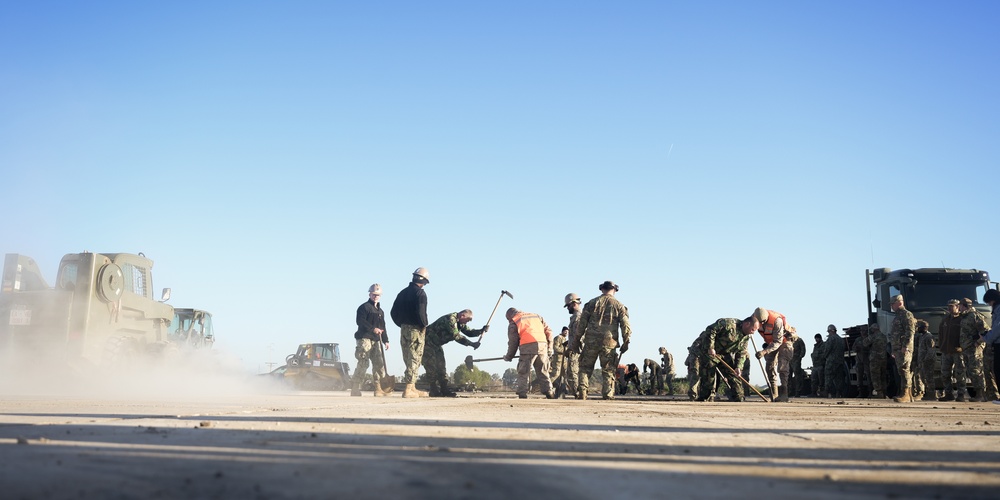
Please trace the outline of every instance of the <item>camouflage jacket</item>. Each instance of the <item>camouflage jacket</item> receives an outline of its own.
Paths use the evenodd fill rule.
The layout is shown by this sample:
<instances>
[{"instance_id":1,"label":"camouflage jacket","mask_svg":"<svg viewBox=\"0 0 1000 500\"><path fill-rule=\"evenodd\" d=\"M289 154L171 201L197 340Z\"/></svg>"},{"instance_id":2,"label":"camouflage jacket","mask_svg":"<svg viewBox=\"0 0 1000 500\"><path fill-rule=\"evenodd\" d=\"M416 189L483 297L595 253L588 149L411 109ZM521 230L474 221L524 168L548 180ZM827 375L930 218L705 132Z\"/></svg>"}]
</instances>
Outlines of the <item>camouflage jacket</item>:
<instances>
[{"instance_id":1,"label":"camouflage jacket","mask_svg":"<svg viewBox=\"0 0 1000 500\"><path fill-rule=\"evenodd\" d=\"M846 346L845 340L838 334L834 332L828 335L827 339L824 343L825 361L826 364L843 362Z\"/></svg>"},{"instance_id":2,"label":"camouflage jacket","mask_svg":"<svg viewBox=\"0 0 1000 500\"><path fill-rule=\"evenodd\" d=\"M811 354L812 363L814 367L819 366L825 366L826 352L826 348L825 343L821 339L819 342L815 343Z\"/></svg>"},{"instance_id":3,"label":"camouflage jacket","mask_svg":"<svg viewBox=\"0 0 1000 500\"><path fill-rule=\"evenodd\" d=\"M619 331L621 335L621 343L629 342L632 332L629 322L627 308L612 295L608 294L604 294L587 302L584 306L573 334L583 343L597 342L601 343L607 348L613 348L619 346Z\"/></svg>"},{"instance_id":4,"label":"camouflage jacket","mask_svg":"<svg viewBox=\"0 0 1000 500\"><path fill-rule=\"evenodd\" d=\"M562 356L566 354L567 349L568 335L563 333L561 333L552 339L552 351L555 356Z\"/></svg>"},{"instance_id":5,"label":"camouflage jacket","mask_svg":"<svg viewBox=\"0 0 1000 500\"><path fill-rule=\"evenodd\" d=\"M675 366L673 357L668 350L661 358L661 369L666 373L670 374L675 372Z\"/></svg>"},{"instance_id":6,"label":"camouflage jacket","mask_svg":"<svg viewBox=\"0 0 1000 500\"><path fill-rule=\"evenodd\" d=\"M963 351L970 351L975 348L978 344L983 343L980 335L991 329L987 323L984 316L978 311L974 309L969 309L961 314L960 333L960 345Z\"/></svg>"},{"instance_id":7,"label":"camouflage jacket","mask_svg":"<svg viewBox=\"0 0 1000 500\"><path fill-rule=\"evenodd\" d=\"M795 361L800 363L806 354L806 345L804 340L797 336L793 344L793 360L797 360Z\"/></svg>"},{"instance_id":8,"label":"camouflage jacket","mask_svg":"<svg viewBox=\"0 0 1000 500\"><path fill-rule=\"evenodd\" d=\"M928 331L917 334L915 340L917 359L922 362L933 361L935 357L935 348L934 336Z\"/></svg>"},{"instance_id":9,"label":"camouflage jacket","mask_svg":"<svg viewBox=\"0 0 1000 500\"><path fill-rule=\"evenodd\" d=\"M912 313L905 309L900 308L896 312L895 317L892 322L890 334L888 339L894 351L901 351L906 350L913 351L913 344L916 321Z\"/></svg>"},{"instance_id":10,"label":"camouflage jacket","mask_svg":"<svg viewBox=\"0 0 1000 500\"><path fill-rule=\"evenodd\" d=\"M575 335L576 329L582 312L579 308L575 313L571 313L569 322L568 326L569 330L568 339L569 345L572 345Z\"/></svg>"},{"instance_id":11,"label":"camouflage jacket","mask_svg":"<svg viewBox=\"0 0 1000 500\"><path fill-rule=\"evenodd\" d=\"M734 318L721 318L711 325L699 336L701 351L706 354L713 347L717 354L727 353L738 355L744 353L750 336L743 333L742 328L742 321Z\"/></svg>"},{"instance_id":12,"label":"camouflage jacket","mask_svg":"<svg viewBox=\"0 0 1000 500\"><path fill-rule=\"evenodd\" d=\"M465 324L459 324L457 318L458 312L444 315L436 320L426 328L426 342L438 346L442 346L454 340L463 345L469 345L472 343L466 337L477 337L483 334L481 329L471 329Z\"/></svg>"},{"instance_id":13,"label":"camouflage jacket","mask_svg":"<svg viewBox=\"0 0 1000 500\"><path fill-rule=\"evenodd\" d=\"M863 343L869 350L870 359L874 360L880 357L884 360L888 345L888 340L884 333L880 331L875 332L870 332L867 336L863 337Z\"/></svg>"}]
</instances>

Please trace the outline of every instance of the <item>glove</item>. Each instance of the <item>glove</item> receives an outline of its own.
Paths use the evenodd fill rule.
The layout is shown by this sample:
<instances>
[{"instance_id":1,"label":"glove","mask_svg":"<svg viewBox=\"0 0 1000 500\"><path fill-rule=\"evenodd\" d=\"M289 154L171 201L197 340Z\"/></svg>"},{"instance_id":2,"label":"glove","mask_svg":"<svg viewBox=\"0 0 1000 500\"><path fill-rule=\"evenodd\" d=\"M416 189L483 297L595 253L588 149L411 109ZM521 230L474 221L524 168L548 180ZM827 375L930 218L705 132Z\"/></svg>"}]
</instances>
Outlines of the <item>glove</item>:
<instances>
[{"instance_id":1,"label":"glove","mask_svg":"<svg viewBox=\"0 0 1000 500\"><path fill-rule=\"evenodd\" d=\"M484 333L488 332L489 328L489 327L488 323L487 325L484 325L481 330L482 330L483 334Z\"/></svg>"},{"instance_id":2,"label":"glove","mask_svg":"<svg viewBox=\"0 0 1000 500\"><path fill-rule=\"evenodd\" d=\"M755 354L755 355L757 359L761 359L764 356L763 351L757 351Z\"/></svg>"},{"instance_id":3,"label":"glove","mask_svg":"<svg viewBox=\"0 0 1000 500\"><path fill-rule=\"evenodd\" d=\"M620 349L620 354L623 354L628 351L629 345L629 341L625 341L622 345Z\"/></svg>"},{"instance_id":4,"label":"glove","mask_svg":"<svg viewBox=\"0 0 1000 500\"><path fill-rule=\"evenodd\" d=\"M708 353L710 357L716 357L716 352L713 347L710 349L709 349Z\"/></svg>"},{"instance_id":5,"label":"glove","mask_svg":"<svg viewBox=\"0 0 1000 500\"><path fill-rule=\"evenodd\" d=\"M503 358L504 361L508 362L512 361L512 357L510 356L505 355Z\"/></svg>"},{"instance_id":6,"label":"glove","mask_svg":"<svg viewBox=\"0 0 1000 500\"><path fill-rule=\"evenodd\" d=\"M770 346L770 344L765 342L765 343L762 344L762 349L768 349Z\"/></svg>"},{"instance_id":7,"label":"glove","mask_svg":"<svg viewBox=\"0 0 1000 500\"><path fill-rule=\"evenodd\" d=\"M475 349L473 350L477 350L480 346L481 344L482 343L478 341L470 343L472 344L469 345Z\"/></svg>"}]
</instances>

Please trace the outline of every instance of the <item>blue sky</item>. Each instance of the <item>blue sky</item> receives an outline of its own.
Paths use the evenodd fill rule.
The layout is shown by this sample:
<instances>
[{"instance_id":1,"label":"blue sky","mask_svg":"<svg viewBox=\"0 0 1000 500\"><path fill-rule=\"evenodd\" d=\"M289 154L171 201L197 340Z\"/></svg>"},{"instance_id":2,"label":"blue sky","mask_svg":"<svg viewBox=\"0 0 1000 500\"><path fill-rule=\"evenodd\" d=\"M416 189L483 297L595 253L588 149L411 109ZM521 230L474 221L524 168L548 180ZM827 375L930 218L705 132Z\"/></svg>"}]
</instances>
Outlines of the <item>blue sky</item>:
<instances>
[{"instance_id":1,"label":"blue sky","mask_svg":"<svg viewBox=\"0 0 1000 500\"><path fill-rule=\"evenodd\" d=\"M996 93L1000 68L1000 6L994 2L624 2L242 2L36 2L0 4L0 165L6 210L0 221L0 251L35 257L52 282L61 255L83 251L144 253L155 261L154 286L173 288L172 305L213 311L221 350L240 357L252 372L308 341L339 341L353 368L354 313L373 281L385 286L387 307L418 265L430 268L429 313L433 317L470 307L483 323L503 288L516 294L510 305L542 314L554 328L567 323L561 297L572 291L590 299L603 279L616 280L632 316L634 343L625 360L639 363L663 344L679 357L702 329L719 317L745 317L759 304L782 312L806 335L865 321L864 269L874 267L969 267L1000 272L987 205L995 206L1000 108ZM476 355L500 356L505 348L502 314ZM390 371L399 374L398 329L391 328ZM445 348L451 370L471 351L453 344ZM501 362L481 367L499 373L508 366Z\"/></svg>"}]
</instances>

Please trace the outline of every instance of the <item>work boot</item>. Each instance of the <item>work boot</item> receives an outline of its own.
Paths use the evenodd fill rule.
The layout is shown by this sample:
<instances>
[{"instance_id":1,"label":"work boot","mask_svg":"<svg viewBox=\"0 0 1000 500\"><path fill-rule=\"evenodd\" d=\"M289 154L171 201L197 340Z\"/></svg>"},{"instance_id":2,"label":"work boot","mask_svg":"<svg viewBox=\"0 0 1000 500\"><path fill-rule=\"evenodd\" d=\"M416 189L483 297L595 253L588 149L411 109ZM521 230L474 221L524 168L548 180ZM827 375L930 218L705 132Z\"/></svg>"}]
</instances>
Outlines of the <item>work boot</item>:
<instances>
[{"instance_id":1,"label":"work boot","mask_svg":"<svg viewBox=\"0 0 1000 500\"><path fill-rule=\"evenodd\" d=\"M925 393L922 399L920 400L925 401L936 401L938 400L934 395L933 393Z\"/></svg>"},{"instance_id":2,"label":"work boot","mask_svg":"<svg viewBox=\"0 0 1000 500\"><path fill-rule=\"evenodd\" d=\"M902 394L898 396L893 399L894 402L899 403L912 402L912 398L908 392L903 392Z\"/></svg>"},{"instance_id":3,"label":"work boot","mask_svg":"<svg viewBox=\"0 0 1000 500\"><path fill-rule=\"evenodd\" d=\"M377 397L384 397L388 396L388 393L382 390L380 384L376 384L375 387L374 392L374 396Z\"/></svg>"},{"instance_id":4,"label":"work boot","mask_svg":"<svg viewBox=\"0 0 1000 500\"><path fill-rule=\"evenodd\" d=\"M354 397L359 397L362 395L360 389L354 389L352 388L351 392L351 396Z\"/></svg>"},{"instance_id":5,"label":"work boot","mask_svg":"<svg viewBox=\"0 0 1000 500\"><path fill-rule=\"evenodd\" d=\"M526 394L518 394L518 398L521 399L527 399L528 397L528 395Z\"/></svg>"},{"instance_id":6,"label":"work boot","mask_svg":"<svg viewBox=\"0 0 1000 500\"><path fill-rule=\"evenodd\" d=\"M549 392L545 393L547 399L556 399L556 397L555 392L550 390Z\"/></svg>"},{"instance_id":7,"label":"work boot","mask_svg":"<svg viewBox=\"0 0 1000 500\"><path fill-rule=\"evenodd\" d=\"M938 401L943 402L955 401L955 397L954 393L950 392L945 392L945 394L940 398L938 398Z\"/></svg>"},{"instance_id":8,"label":"work boot","mask_svg":"<svg viewBox=\"0 0 1000 500\"><path fill-rule=\"evenodd\" d=\"M414 383L408 383L405 388L402 395L403 398L411 398L428 397L428 393L421 391L417 390Z\"/></svg>"},{"instance_id":9,"label":"work boot","mask_svg":"<svg viewBox=\"0 0 1000 500\"><path fill-rule=\"evenodd\" d=\"M982 397L984 396L978 396L970 399L970 402L983 402L986 400Z\"/></svg>"},{"instance_id":10,"label":"work boot","mask_svg":"<svg viewBox=\"0 0 1000 500\"><path fill-rule=\"evenodd\" d=\"M439 397L457 397L457 393L451 390L448 386L447 381L441 381L440 386ZM433 385L432 388L433 390Z\"/></svg>"},{"instance_id":11,"label":"work boot","mask_svg":"<svg viewBox=\"0 0 1000 500\"><path fill-rule=\"evenodd\" d=\"M788 388L785 386L780 386L778 389L778 393L779 395L777 401L780 402L788 402L789 398L788 397Z\"/></svg>"},{"instance_id":12,"label":"work boot","mask_svg":"<svg viewBox=\"0 0 1000 500\"><path fill-rule=\"evenodd\" d=\"M966 391L962 390L957 394L955 401L958 402L964 402L966 401L966 397L965 392Z\"/></svg>"}]
</instances>

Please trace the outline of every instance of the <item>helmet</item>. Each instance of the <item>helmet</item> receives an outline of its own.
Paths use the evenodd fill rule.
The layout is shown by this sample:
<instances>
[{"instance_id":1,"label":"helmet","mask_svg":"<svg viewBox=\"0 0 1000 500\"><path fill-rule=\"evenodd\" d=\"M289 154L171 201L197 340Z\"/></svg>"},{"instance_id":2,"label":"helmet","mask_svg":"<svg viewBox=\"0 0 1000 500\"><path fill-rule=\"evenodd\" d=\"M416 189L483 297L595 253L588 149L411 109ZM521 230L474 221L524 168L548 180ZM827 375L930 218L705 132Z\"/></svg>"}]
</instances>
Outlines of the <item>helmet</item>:
<instances>
[{"instance_id":1,"label":"helmet","mask_svg":"<svg viewBox=\"0 0 1000 500\"><path fill-rule=\"evenodd\" d=\"M377 282L369 287L368 292L373 294L380 295L382 294L382 287Z\"/></svg>"},{"instance_id":2,"label":"helmet","mask_svg":"<svg viewBox=\"0 0 1000 500\"><path fill-rule=\"evenodd\" d=\"M768 310L763 307L759 307L754 310L753 316L762 323L766 322L769 317Z\"/></svg>"},{"instance_id":3,"label":"helmet","mask_svg":"<svg viewBox=\"0 0 1000 500\"><path fill-rule=\"evenodd\" d=\"M568 307L569 303L582 303L581 299L578 295L574 293L570 293L565 296L564 303L564 307Z\"/></svg>"},{"instance_id":4,"label":"helmet","mask_svg":"<svg viewBox=\"0 0 1000 500\"><path fill-rule=\"evenodd\" d=\"M422 278L424 281L429 283L429 271L423 267L419 267L413 272L413 276Z\"/></svg>"}]
</instances>

